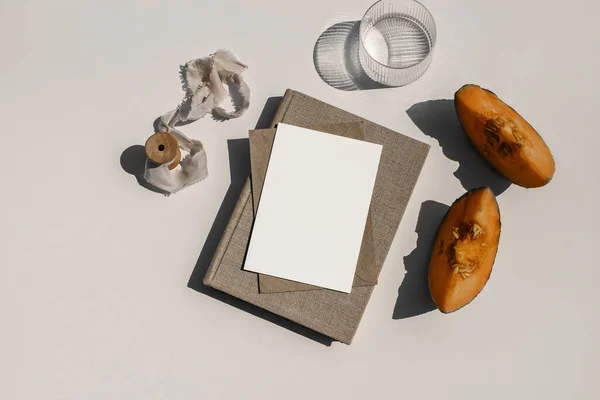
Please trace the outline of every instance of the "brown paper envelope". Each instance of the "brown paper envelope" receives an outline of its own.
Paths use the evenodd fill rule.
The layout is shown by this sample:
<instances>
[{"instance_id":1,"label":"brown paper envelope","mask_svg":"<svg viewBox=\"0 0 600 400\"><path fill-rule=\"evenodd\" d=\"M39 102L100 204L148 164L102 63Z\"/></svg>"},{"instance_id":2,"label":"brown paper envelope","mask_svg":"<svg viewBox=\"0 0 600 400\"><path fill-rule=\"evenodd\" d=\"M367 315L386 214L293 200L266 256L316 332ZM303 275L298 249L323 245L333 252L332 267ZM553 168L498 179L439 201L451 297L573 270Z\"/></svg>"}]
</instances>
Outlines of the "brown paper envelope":
<instances>
[{"instance_id":1,"label":"brown paper envelope","mask_svg":"<svg viewBox=\"0 0 600 400\"><path fill-rule=\"evenodd\" d=\"M259 201L275 136L276 129L251 130L249 134L253 203L254 215L258 207ZM377 282L377 272L375 262L371 216L371 212L369 210L357 265L353 287L366 286L374 286ZM259 293L274 293L313 290L327 290L320 287L262 274L259 274ZM363 122L353 122L345 123L313 126L309 127L311 129L359 140L364 140Z\"/></svg>"}]
</instances>

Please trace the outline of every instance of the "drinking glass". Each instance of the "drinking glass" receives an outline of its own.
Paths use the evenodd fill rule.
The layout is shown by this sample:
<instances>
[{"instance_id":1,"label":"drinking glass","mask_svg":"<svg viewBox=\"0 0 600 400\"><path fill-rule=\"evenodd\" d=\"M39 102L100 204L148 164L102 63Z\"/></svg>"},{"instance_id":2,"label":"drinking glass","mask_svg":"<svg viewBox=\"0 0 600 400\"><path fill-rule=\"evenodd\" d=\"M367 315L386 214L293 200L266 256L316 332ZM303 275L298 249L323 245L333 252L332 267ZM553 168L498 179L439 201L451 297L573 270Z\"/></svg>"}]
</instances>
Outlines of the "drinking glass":
<instances>
[{"instance_id":1,"label":"drinking glass","mask_svg":"<svg viewBox=\"0 0 600 400\"><path fill-rule=\"evenodd\" d=\"M381 0L370 7L365 14L360 24L359 37L359 56L360 62L366 74L373 80L387 86L403 86L413 82L422 76L426 71L431 63L433 51L436 41L436 28L434 20L427 8L417 1L411 0Z\"/></svg>"}]
</instances>

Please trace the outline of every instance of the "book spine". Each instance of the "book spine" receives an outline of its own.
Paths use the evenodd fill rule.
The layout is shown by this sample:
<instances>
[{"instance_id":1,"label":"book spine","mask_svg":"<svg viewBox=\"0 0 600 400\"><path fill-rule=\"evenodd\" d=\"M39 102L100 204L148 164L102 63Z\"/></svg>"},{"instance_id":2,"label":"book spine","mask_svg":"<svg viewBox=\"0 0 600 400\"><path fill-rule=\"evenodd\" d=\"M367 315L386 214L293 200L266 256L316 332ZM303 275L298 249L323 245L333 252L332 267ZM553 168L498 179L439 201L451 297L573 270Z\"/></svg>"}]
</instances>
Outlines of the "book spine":
<instances>
[{"instance_id":1,"label":"book spine","mask_svg":"<svg viewBox=\"0 0 600 400\"><path fill-rule=\"evenodd\" d=\"M241 217L245 207L247 206L251 192L250 187L250 178L247 178L238 200L219 243L203 281L204 284L208 286L214 287L214 279L218 271L221 261L226 253L228 247L232 236Z\"/></svg>"},{"instance_id":2,"label":"book spine","mask_svg":"<svg viewBox=\"0 0 600 400\"><path fill-rule=\"evenodd\" d=\"M282 122L287 111L294 97L297 92L291 89L287 89L280 104L274 117L270 127L274 128L277 123Z\"/></svg>"}]
</instances>

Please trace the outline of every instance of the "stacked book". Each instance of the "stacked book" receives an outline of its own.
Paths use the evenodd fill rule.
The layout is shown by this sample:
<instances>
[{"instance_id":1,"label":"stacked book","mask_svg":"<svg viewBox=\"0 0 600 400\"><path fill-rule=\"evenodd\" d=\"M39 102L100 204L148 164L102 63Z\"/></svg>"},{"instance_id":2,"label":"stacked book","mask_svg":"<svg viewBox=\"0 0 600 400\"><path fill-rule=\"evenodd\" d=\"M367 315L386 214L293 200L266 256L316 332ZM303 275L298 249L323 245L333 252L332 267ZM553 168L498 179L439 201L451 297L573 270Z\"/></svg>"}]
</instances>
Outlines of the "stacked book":
<instances>
[{"instance_id":1,"label":"stacked book","mask_svg":"<svg viewBox=\"0 0 600 400\"><path fill-rule=\"evenodd\" d=\"M429 150L428 145L293 90L287 90L269 129L249 132L251 170L204 279L205 284L347 344L351 343L375 285ZM313 152L301 150L306 143L340 147L331 153L331 167L342 178L331 181L335 191L329 194L315 193L310 171L327 164L322 158L328 154L322 147ZM303 198L290 201L289 207L283 207L279 200L290 194L290 181L281 180L289 173L291 182L298 181L294 173L302 163L306 164L306 173L296 190ZM289 161L288 169L281 168L285 147L298 144L298 151ZM312 211L317 215L332 215L320 224L309 223ZM355 165L339 163L340 153L355 157ZM347 195L341 203L335 196ZM320 198L323 206L313 200ZM313 188L307 192L304 187Z\"/></svg>"}]
</instances>

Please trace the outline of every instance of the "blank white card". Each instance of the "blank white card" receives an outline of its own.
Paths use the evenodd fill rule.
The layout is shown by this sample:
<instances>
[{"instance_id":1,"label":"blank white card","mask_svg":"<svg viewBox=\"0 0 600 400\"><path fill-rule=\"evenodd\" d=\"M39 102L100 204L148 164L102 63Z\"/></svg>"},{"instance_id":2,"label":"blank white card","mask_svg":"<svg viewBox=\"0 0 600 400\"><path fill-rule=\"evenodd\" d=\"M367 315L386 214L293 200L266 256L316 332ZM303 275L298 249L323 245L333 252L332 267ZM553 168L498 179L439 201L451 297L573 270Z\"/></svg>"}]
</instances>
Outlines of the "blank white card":
<instances>
[{"instance_id":1,"label":"blank white card","mask_svg":"<svg viewBox=\"0 0 600 400\"><path fill-rule=\"evenodd\" d=\"M246 259L244 269L251 271L348 293L351 291L382 149L379 145L280 123L277 129Z\"/></svg>"}]
</instances>

